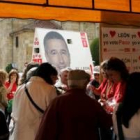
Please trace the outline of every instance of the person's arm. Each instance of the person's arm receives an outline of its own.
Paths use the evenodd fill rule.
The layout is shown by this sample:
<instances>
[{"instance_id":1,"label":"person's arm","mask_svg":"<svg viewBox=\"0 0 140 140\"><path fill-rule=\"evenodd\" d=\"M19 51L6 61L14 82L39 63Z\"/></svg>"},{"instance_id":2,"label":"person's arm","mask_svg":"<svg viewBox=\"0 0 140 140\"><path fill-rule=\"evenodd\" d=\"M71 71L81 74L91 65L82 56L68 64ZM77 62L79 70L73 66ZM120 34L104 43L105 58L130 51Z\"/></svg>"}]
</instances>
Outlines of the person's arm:
<instances>
[{"instance_id":1,"label":"person's arm","mask_svg":"<svg viewBox=\"0 0 140 140\"><path fill-rule=\"evenodd\" d=\"M90 84L89 88L93 93L94 94L99 96L100 94L101 96L101 93L105 85L106 85L107 79L104 79L103 81L98 88L95 87L91 85Z\"/></svg>"},{"instance_id":2,"label":"person's arm","mask_svg":"<svg viewBox=\"0 0 140 140\"><path fill-rule=\"evenodd\" d=\"M99 89L94 86L90 84L92 83L89 83L87 86L87 90L92 91L92 93L96 95L100 95L100 89L98 90Z\"/></svg>"},{"instance_id":3,"label":"person's arm","mask_svg":"<svg viewBox=\"0 0 140 140\"><path fill-rule=\"evenodd\" d=\"M9 87L7 89L7 93L10 93L12 89L13 85L13 83L10 83Z\"/></svg>"},{"instance_id":4,"label":"person's arm","mask_svg":"<svg viewBox=\"0 0 140 140\"><path fill-rule=\"evenodd\" d=\"M16 81L16 77L13 77L11 80L9 87L5 86L7 87L7 93L10 93L12 89L14 84Z\"/></svg>"},{"instance_id":5,"label":"person's arm","mask_svg":"<svg viewBox=\"0 0 140 140\"><path fill-rule=\"evenodd\" d=\"M95 87L91 85L90 88L91 90L94 94L99 96L100 94L100 89Z\"/></svg>"}]
</instances>

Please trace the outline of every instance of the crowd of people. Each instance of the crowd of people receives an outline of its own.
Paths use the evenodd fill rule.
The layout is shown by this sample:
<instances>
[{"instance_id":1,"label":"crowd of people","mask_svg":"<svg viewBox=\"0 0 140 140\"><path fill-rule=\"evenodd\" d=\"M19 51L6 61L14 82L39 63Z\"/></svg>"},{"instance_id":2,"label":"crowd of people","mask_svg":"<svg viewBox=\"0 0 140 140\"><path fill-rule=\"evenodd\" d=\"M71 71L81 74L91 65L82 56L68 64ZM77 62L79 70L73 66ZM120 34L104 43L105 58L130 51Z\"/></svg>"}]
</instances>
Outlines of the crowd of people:
<instances>
[{"instance_id":1,"label":"crowd of people","mask_svg":"<svg viewBox=\"0 0 140 140\"><path fill-rule=\"evenodd\" d=\"M29 63L24 70L22 75L20 78L17 70L13 69L7 74L4 70L0 70L0 140L140 140L140 127L139 123L140 117L140 97L139 90L140 72L129 73L125 64L123 61L115 57L111 57L111 58L102 62L100 66L95 66L93 72L93 76L85 71L81 70L72 69L69 67L62 69L59 73L54 66L48 63L37 64L33 62ZM9 123L13 123L12 129L9 129ZM92 80L91 77L95 77Z\"/></svg>"}]
</instances>

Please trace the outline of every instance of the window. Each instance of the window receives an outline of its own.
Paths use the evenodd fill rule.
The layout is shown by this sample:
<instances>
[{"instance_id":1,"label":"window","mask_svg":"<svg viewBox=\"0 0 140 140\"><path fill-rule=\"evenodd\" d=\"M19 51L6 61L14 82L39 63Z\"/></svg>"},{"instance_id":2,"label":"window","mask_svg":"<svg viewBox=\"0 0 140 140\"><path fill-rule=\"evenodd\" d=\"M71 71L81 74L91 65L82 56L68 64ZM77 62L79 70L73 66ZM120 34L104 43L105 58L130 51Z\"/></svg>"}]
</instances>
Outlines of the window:
<instances>
[{"instance_id":1,"label":"window","mask_svg":"<svg viewBox=\"0 0 140 140\"><path fill-rule=\"evenodd\" d=\"M17 49L19 45L19 39L17 35L15 39L16 43L15 41L16 47Z\"/></svg>"}]
</instances>

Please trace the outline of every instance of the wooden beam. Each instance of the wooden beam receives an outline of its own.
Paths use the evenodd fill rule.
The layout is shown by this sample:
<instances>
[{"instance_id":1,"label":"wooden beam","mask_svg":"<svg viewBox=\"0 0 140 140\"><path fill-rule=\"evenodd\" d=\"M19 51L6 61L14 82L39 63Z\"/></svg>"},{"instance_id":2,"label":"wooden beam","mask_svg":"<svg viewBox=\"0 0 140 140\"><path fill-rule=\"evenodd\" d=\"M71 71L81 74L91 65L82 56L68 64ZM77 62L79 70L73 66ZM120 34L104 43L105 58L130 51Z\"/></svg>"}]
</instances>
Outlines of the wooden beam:
<instances>
[{"instance_id":1,"label":"wooden beam","mask_svg":"<svg viewBox=\"0 0 140 140\"><path fill-rule=\"evenodd\" d=\"M62 6L76 7L87 8L92 8L92 0L48 0L48 3L49 5Z\"/></svg>"},{"instance_id":2,"label":"wooden beam","mask_svg":"<svg viewBox=\"0 0 140 140\"><path fill-rule=\"evenodd\" d=\"M35 6L12 4L8 4L0 3L0 17L3 18L19 18L28 19L28 18L44 20L50 20L69 21L82 21L93 22L106 23L115 24L130 25L134 25L139 26L140 24L140 14L129 13L125 13L109 11L102 11L96 10L82 9L57 7L47 7Z\"/></svg>"},{"instance_id":3,"label":"wooden beam","mask_svg":"<svg viewBox=\"0 0 140 140\"><path fill-rule=\"evenodd\" d=\"M126 11L130 11L130 9L129 0L94 0L95 9L102 9L111 10Z\"/></svg>"},{"instance_id":4,"label":"wooden beam","mask_svg":"<svg viewBox=\"0 0 140 140\"><path fill-rule=\"evenodd\" d=\"M132 4L132 11L135 12L140 12L140 1L138 0L131 0Z\"/></svg>"}]
</instances>

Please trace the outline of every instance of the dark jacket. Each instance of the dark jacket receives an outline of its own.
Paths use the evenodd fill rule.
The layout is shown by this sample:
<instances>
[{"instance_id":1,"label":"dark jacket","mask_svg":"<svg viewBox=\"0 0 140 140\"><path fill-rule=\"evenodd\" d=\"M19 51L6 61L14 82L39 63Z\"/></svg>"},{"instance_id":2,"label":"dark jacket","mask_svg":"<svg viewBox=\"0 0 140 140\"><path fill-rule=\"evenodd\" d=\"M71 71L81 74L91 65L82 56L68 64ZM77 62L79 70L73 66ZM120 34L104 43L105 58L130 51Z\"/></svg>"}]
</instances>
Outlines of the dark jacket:
<instances>
[{"instance_id":1,"label":"dark jacket","mask_svg":"<svg viewBox=\"0 0 140 140\"><path fill-rule=\"evenodd\" d=\"M8 140L9 134L8 126L7 125L5 116L2 110L0 108L0 140Z\"/></svg>"},{"instance_id":2,"label":"dark jacket","mask_svg":"<svg viewBox=\"0 0 140 140\"><path fill-rule=\"evenodd\" d=\"M68 91L63 95L58 96L57 98L53 100L49 107L46 111L43 118L37 135L35 140L97 140L98 134L98 127L100 126L105 128L109 128L112 124L112 122L111 115L106 114L106 113L102 108L98 102L86 95L85 91L80 89L73 89Z\"/></svg>"}]
</instances>

